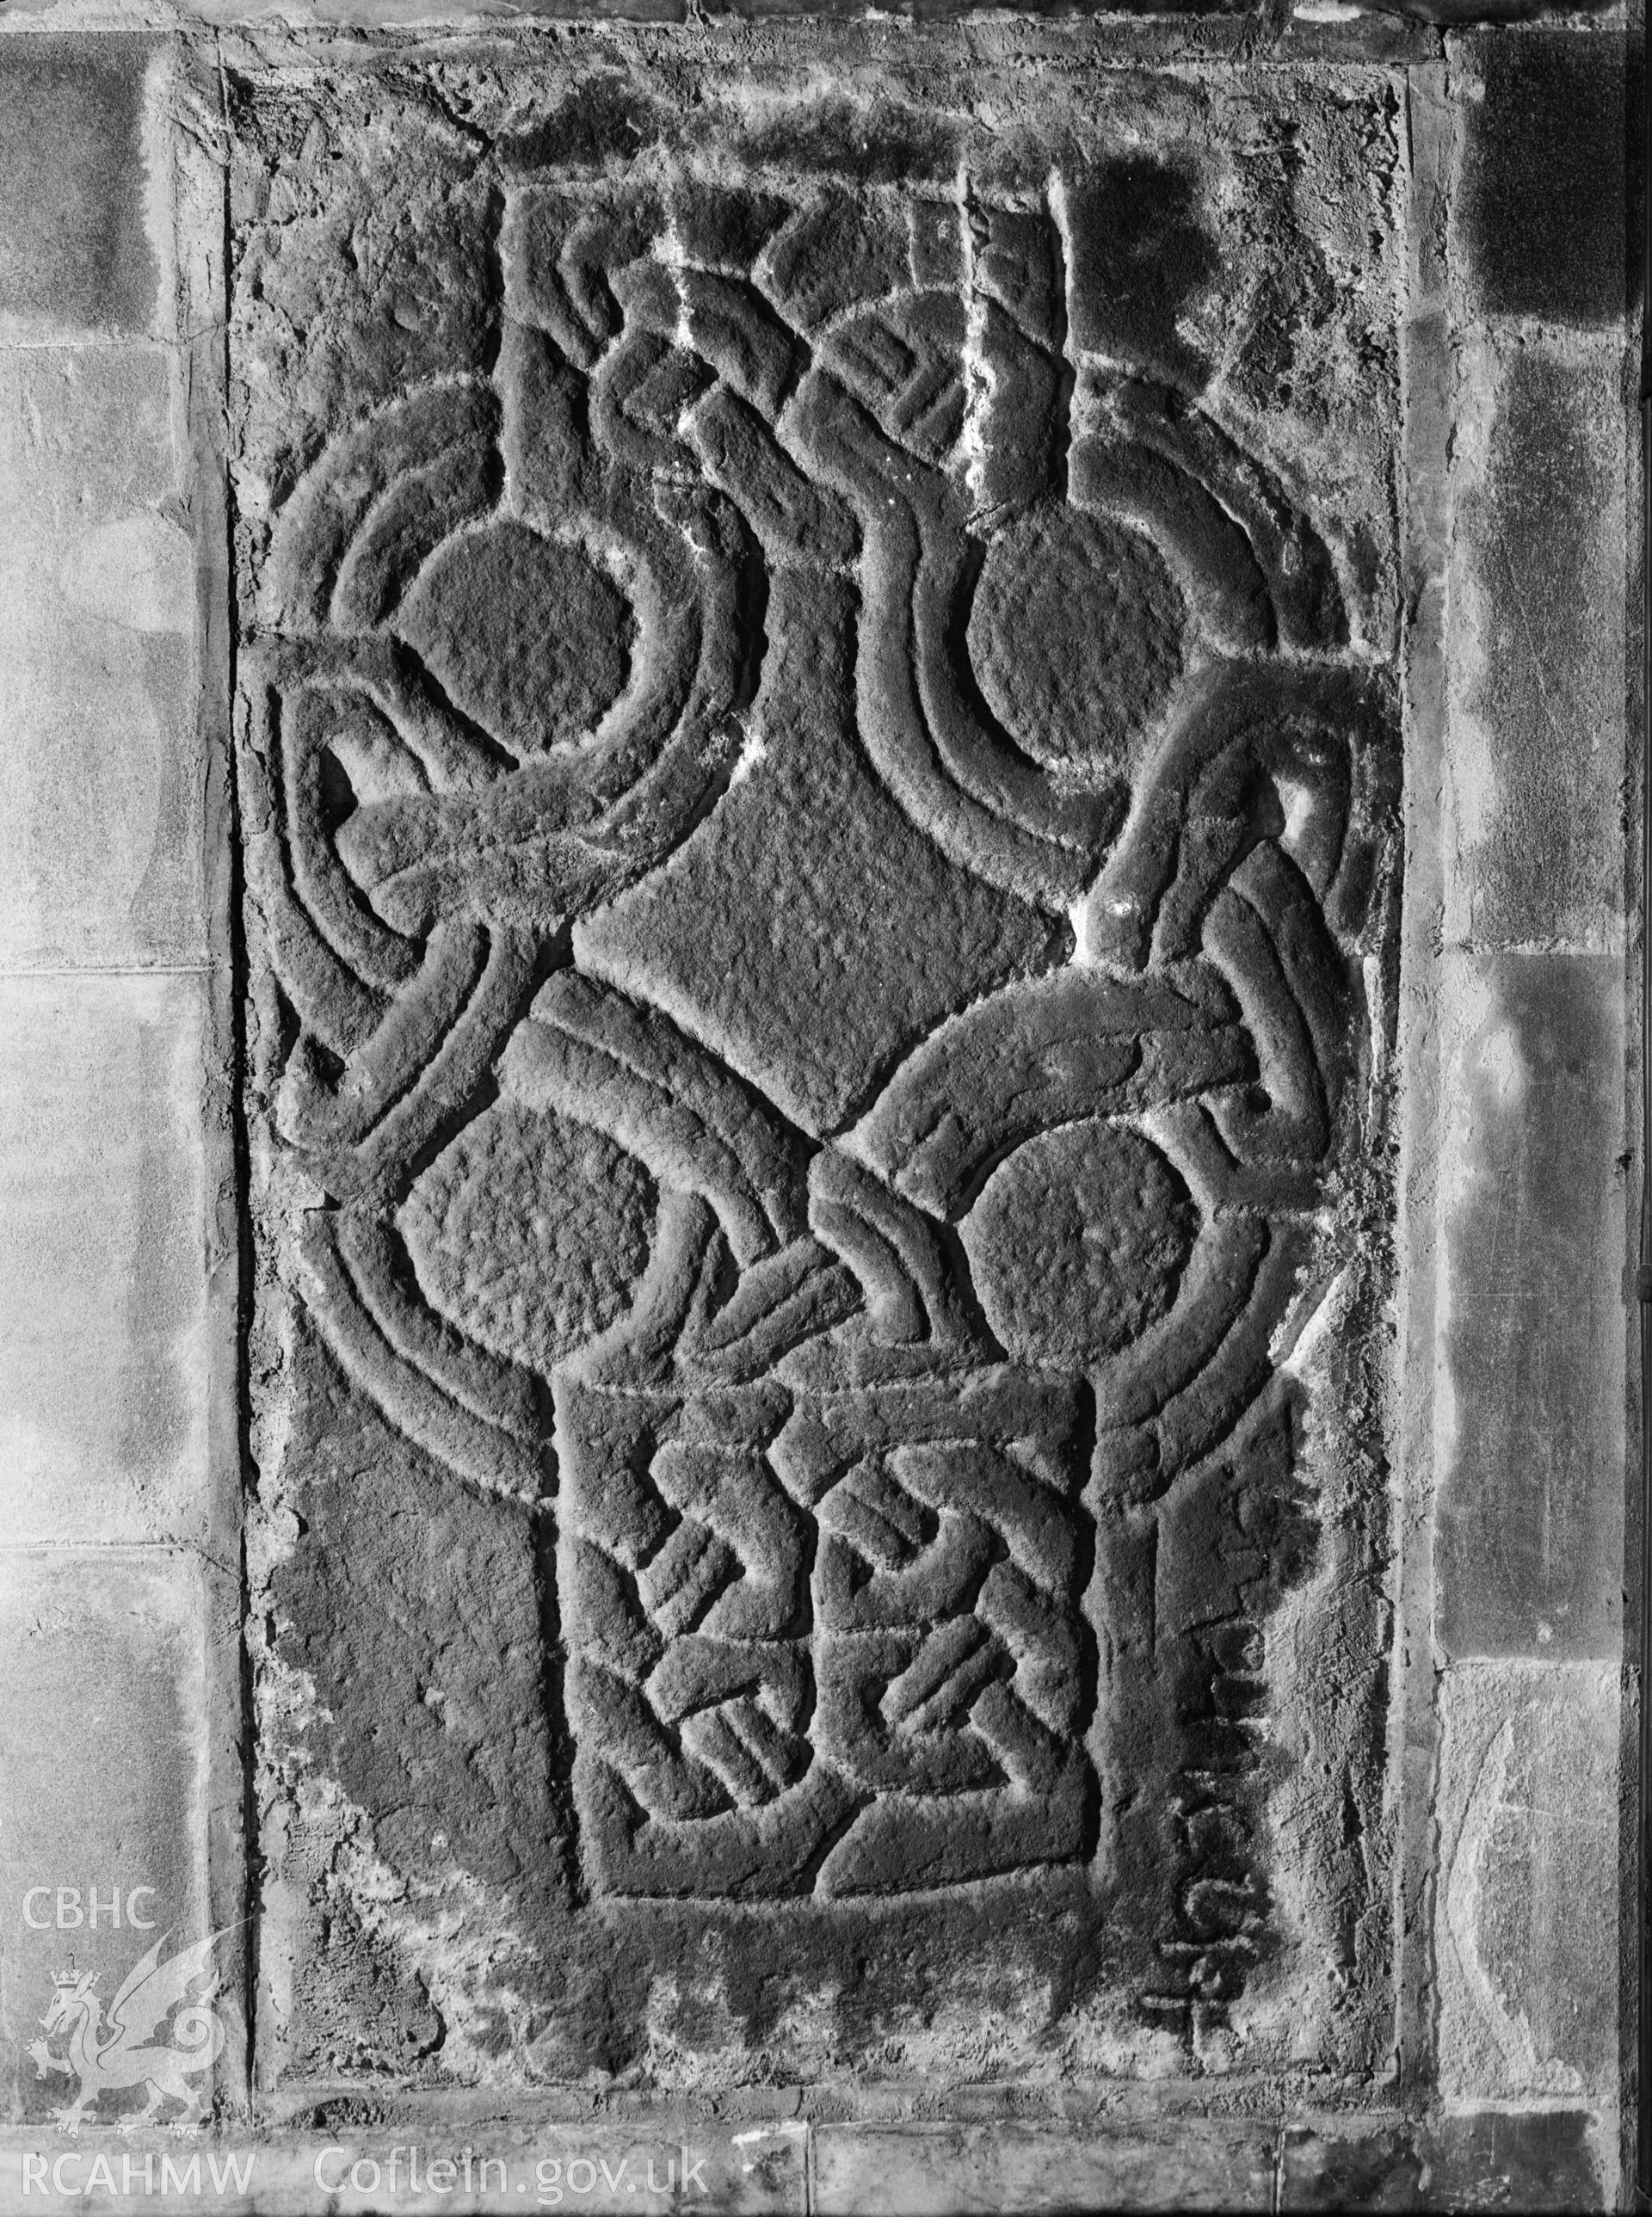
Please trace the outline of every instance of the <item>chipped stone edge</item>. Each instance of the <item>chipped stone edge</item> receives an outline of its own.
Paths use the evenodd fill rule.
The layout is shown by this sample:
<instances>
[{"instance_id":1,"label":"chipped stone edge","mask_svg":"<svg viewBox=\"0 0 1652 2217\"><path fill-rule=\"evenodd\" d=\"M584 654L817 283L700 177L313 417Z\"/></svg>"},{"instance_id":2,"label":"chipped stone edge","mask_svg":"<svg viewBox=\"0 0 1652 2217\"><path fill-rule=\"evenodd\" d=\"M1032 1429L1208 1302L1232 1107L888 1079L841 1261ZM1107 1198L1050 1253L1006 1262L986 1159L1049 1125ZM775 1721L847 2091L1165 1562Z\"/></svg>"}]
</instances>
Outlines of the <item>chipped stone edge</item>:
<instances>
[{"instance_id":1,"label":"chipped stone edge","mask_svg":"<svg viewBox=\"0 0 1652 2217\"><path fill-rule=\"evenodd\" d=\"M1449 25L1429 20L1426 9L1338 0L1294 0L1296 4L1188 13L1100 0L900 0L887 7L863 0L34 0L27 8L0 9L0 39L175 35L203 41L242 38L264 42L319 34L337 42L367 38L424 43L456 39L557 36L571 31L682 32L702 36L809 28L822 38L854 34L894 40L934 28L1083 41L1125 65L1179 61L1412 65L1439 58ZM1461 28L1521 20L1530 0L1509 0L1510 18L1489 10ZM1586 31L1599 20L1587 8L1556 19Z\"/></svg>"},{"instance_id":2,"label":"chipped stone edge","mask_svg":"<svg viewBox=\"0 0 1652 2217\"><path fill-rule=\"evenodd\" d=\"M202 891L208 953L207 1071L202 1114L207 1192L205 1253L210 1338L207 1409L209 1472L203 1566L207 1665L208 1805L206 1813L207 1904L225 1992L234 1998L224 2058L216 2075L215 2105L220 2118L241 2126L251 2119L249 2092L256 1967L245 1813L248 1743L244 1685L244 1588L242 1480L244 1459L241 1148L238 1124L238 1060L230 718L232 670L225 426L224 225L226 145L214 118L220 102L216 71L189 42L168 39L152 48L146 75L145 150L150 172L151 225L161 250L160 323L172 354L177 448L188 460L187 502L195 560L195 652L200 757L204 765Z\"/></svg>"},{"instance_id":3,"label":"chipped stone edge","mask_svg":"<svg viewBox=\"0 0 1652 2217\"><path fill-rule=\"evenodd\" d=\"M1443 62L1408 71L1406 84L1409 181L1408 298L1401 309L1401 532L1404 806L1406 841L1401 963L1401 1066L1405 1074L1399 1197L1403 1225L1399 1274L1400 1344L1392 1424L1399 1462L1395 1557L1399 1587L1395 1694L1390 1717L1390 1775L1399 1782L1402 1813L1396 1884L1396 2050L1401 2086L1423 2087L1433 2078L1434 2029L1430 2009L1438 1726L1433 1625L1433 1547L1438 1153L1440 1097L1438 950L1445 901L1439 798L1445 748L1445 595L1450 527L1447 456L1451 429L1451 369L1445 226L1456 133Z\"/></svg>"}]
</instances>

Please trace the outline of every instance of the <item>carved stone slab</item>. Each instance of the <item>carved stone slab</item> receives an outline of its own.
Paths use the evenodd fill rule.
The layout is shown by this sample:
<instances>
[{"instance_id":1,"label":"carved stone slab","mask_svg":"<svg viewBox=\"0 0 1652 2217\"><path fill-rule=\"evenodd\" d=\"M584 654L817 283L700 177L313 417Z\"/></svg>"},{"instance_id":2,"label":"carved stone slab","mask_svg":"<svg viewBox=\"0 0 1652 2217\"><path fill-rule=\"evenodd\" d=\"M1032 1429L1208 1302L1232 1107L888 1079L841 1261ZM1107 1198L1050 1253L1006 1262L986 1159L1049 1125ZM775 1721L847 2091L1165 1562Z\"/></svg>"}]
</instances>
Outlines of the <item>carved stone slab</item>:
<instances>
[{"instance_id":1,"label":"carved stone slab","mask_svg":"<svg viewBox=\"0 0 1652 2217\"><path fill-rule=\"evenodd\" d=\"M1393 98L1381 73L1353 70L1310 110L1278 78L1110 72L1070 34L820 34L807 52L776 30L700 43L670 34L263 72L233 83L232 380L249 1122L259 1293L251 1337L269 2026L287 2072L711 2084L841 2071L1046 2072L1365 2060L1380 2042L1386 1973L1381 1362L1399 750L1395 701Z\"/></svg>"}]
</instances>

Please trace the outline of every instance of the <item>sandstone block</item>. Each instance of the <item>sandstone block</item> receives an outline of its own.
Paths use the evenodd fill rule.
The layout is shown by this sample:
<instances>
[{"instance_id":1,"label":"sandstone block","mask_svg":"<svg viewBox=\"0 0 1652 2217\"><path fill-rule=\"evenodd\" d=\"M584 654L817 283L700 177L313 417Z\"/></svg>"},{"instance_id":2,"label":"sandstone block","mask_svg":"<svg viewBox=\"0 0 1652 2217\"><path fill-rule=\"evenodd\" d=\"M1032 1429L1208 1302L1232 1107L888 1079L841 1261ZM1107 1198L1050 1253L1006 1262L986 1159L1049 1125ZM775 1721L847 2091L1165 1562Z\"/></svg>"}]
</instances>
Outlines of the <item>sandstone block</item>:
<instances>
[{"instance_id":1,"label":"sandstone block","mask_svg":"<svg viewBox=\"0 0 1652 2217\"><path fill-rule=\"evenodd\" d=\"M1028 2125L1005 2121L970 2126L823 2126L815 2134L814 2208L823 2217L951 2217L954 2213L1067 2209L1260 2211L1273 2207L1274 2139L1268 2128L1191 2118L1149 2127Z\"/></svg>"},{"instance_id":2,"label":"sandstone block","mask_svg":"<svg viewBox=\"0 0 1652 2217\"><path fill-rule=\"evenodd\" d=\"M1606 339L1581 352L1533 340L1508 344L1464 337L1458 387L1472 393L1454 422L1445 811L1447 939L1489 947L1559 943L1598 949L1621 944L1623 892L1621 819L1628 746L1624 581L1626 572L1624 370L1620 342Z\"/></svg>"},{"instance_id":3,"label":"sandstone block","mask_svg":"<svg viewBox=\"0 0 1652 2217\"><path fill-rule=\"evenodd\" d=\"M266 2067L283 2089L350 2077L515 2085L654 2074L721 2090L788 2079L1367 2064L1381 2042L1388 1952L1377 1576L1387 1495L1374 1430L1397 834L1394 108L1379 72L1309 126L1283 87L1116 78L1075 42L1067 77L1014 26L987 65L954 28L919 31L897 98L876 34L832 33L843 107L820 111L814 28L660 66L603 45L480 78L459 63L237 80L230 354L257 1310L251 1349L269 1925ZM1271 1841L1335 1833L1314 1870L1274 1870Z\"/></svg>"},{"instance_id":4,"label":"sandstone block","mask_svg":"<svg viewBox=\"0 0 1652 2217\"><path fill-rule=\"evenodd\" d=\"M103 2014L156 1942L165 1962L211 1936L207 1887L207 1646L200 1571L183 1555L88 1548L0 1555L0 1636L5 1640L7 1695L0 1721L0 1956L8 1998L3 2058L11 2118L45 2125L90 2090L86 2122L108 2125L144 2106L141 2084L100 2093L61 2062L83 2007L79 1982L95 1977L101 2037L113 2037ZM58 2067L40 2067L36 2044L57 2054Z\"/></svg>"},{"instance_id":5,"label":"sandstone block","mask_svg":"<svg viewBox=\"0 0 1652 2217\"><path fill-rule=\"evenodd\" d=\"M1531 953L1449 957L1439 1003L1446 1121L1440 1160L1439 1365L1435 1386L1440 1485L1436 1559L1436 1630L1447 1654L1607 1658L1618 1654L1622 1640L1625 1220L1622 966L1615 956Z\"/></svg>"},{"instance_id":6,"label":"sandstone block","mask_svg":"<svg viewBox=\"0 0 1652 2217\"><path fill-rule=\"evenodd\" d=\"M1473 311L1587 328L1614 325L1623 318L1629 293L1629 244L1625 232L1625 148L1630 141L1623 39L1556 24L1522 30L1514 35L1466 36L1451 41L1451 66L1461 87L1463 149L1452 231Z\"/></svg>"},{"instance_id":7,"label":"sandstone block","mask_svg":"<svg viewBox=\"0 0 1652 2217\"><path fill-rule=\"evenodd\" d=\"M1609 1664L1494 1663L1454 1665L1442 1682L1443 1734L1437 1802L1441 1847L1435 1922L1440 2085L1448 2099L1463 2102L1522 2096L1610 2095L1617 2089L1620 1964L1620 1701L1618 1669Z\"/></svg>"},{"instance_id":8,"label":"sandstone block","mask_svg":"<svg viewBox=\"0 0 1652 2217\"><path fill-rule=\"evenodd\" d=\"M1319 2128L1295 2127L1285 2133L1278 2207L1284 2210L1453 2212L1494 2208L1513 2211L1606 2211L1617 2208L1612 2115L1552 2109L1536 2112L1473 2110L1426 2123L1399 2118L1328 2120Z\"/></svg>"},{"instance_id":9,"label":"sandstone block","mask_svg":"<svg viewBox=\"0 0 1652 2217\"><path fill-rule=\"evenodd\" d=\"M0 354L0 739L8 770L0 797L0 846L8 859L0 889L0 966L181 962L204 959L206 843L196 699L195 565L176 439L177 366L159 347L22 348Z\"/></svg>"},{"instance_id":10,"label":"sandstone block","mask_svg":"<svg viewBox=\"0 0 1652 2217\"><path fill-rule=\"evenodd\" d=\"M7 1542L96 1537L104 1541L189 1537L203 1529L211 1377L205 1151L211 1129L205 980L198 975L78 974L1 978L0 984L0 1511Z\"/></svg>"},{"instance_id":11,"label":"sandstone block","mask_svg":"<svg viewBox=\"0 0 1652 2217\"><path fill-rule=\"evenodd\" d=\"M152 331L158 313L160 271L150 226L145 123L145 72L154 43L139 38L85 34L8 37L0 51L0 338L34 340L45 334Z\"/></svg>"}]
</instances>

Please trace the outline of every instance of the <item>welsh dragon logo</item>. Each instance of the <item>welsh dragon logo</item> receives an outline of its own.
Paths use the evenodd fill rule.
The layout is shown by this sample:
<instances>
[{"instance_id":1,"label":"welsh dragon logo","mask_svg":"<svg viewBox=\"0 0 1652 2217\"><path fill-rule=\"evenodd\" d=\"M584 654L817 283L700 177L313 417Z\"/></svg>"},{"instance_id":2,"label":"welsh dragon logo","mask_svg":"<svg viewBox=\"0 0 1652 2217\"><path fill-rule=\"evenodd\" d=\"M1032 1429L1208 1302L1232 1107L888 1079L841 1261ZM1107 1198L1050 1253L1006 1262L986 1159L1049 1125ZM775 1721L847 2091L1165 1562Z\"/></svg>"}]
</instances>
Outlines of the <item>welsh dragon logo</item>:
<instances>
[{"instance_id":1,"label":"welsh dragon logo","mask_svg":"<svg viewBox=\"0 0 1652 2217\"><path fill-rule=\"evenodd\" d=\"M47 2038L34 2040L28 2047L41 2079L58 2072L79 2082L75 2097L54 2112L59 2130L75 2134L103 2095L145 2087L145 2106L119 2119L121 2129L127 2134L158 2121L168 2101L183 2106L168 2122L176 2133L194 2135L208 2114L205 2094L192 2083L207 2074L224 2047L226 2027L211 2004L219 1989L219 1975L211 1958L221 1931L161 1961L161 1952L170 1935L163 1934L129 1972L110 2004L106 2020L92 1974L71 1972L55 1976L53 1998L40 2022ZM53 2038L66 2036L67 2055L53 2052Z\"/></svg>"}]
</instances>

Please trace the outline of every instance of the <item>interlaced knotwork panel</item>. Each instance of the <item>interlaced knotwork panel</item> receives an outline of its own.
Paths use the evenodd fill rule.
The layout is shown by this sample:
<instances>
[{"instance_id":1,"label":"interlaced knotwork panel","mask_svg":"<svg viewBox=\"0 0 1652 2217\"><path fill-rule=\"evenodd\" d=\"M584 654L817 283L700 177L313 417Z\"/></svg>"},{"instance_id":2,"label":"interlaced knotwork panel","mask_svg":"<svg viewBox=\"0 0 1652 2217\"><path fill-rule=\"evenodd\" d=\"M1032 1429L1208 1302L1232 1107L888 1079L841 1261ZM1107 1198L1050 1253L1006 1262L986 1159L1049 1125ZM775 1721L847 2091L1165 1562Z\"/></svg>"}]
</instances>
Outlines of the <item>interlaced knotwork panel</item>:
<instances>
[{"instance_id":1,"label":"interlaced knotwork panel","mask_svg":"<svg viewBox=\"0 0 1652 2217\"><path fill-rule=\"evenodd\" d=\"M1137 1871L1140 2010L1173 2028L1217 2022L1271 1945L1265 1806L1280 1777L1265 1647L1270 1612L1323 1570L1311 1436L1338 1420L1318 1318L1370 1328L1357 1251L1380 1123L1398 775L1381 491L1315 493L1311 444L1389 406L1387 311L1368 289L1284 324L1256 294L1254 207L1293 205L1280 110L1253 125L1272 152L1240 179L1230 117L1201 145L1185 104L1134 148L1105 104L993 133L912 97L851 162L721 107L697 122L600 77L535 107L461 74L434 114L417 82L393 81L442 193L361 210L300 311L292 258L320 262L324 215L302 213L306 164L382 162L355 124L267 102L269 163L289 208L246 226L238 273L242 355L275 382L243 394L243 822L263 1226L299 1335L456 1500L515 1505L541 1535L552 1763L570 1797L575 1894L593 1904L883 1902L1072 1869L1103 1892Z\"/></svg>"}]
</instances>

